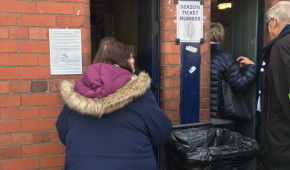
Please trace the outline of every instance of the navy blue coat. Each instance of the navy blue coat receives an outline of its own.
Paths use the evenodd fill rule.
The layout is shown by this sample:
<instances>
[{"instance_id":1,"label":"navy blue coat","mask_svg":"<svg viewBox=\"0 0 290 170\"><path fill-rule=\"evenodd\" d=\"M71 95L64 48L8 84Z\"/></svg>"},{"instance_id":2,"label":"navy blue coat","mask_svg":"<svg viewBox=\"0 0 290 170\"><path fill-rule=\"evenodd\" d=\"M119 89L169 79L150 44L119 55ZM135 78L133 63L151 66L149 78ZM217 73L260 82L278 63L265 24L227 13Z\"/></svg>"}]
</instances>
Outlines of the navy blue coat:
<instances>
[{"instance_id":1,"label":"navy blue coat","mask_svg":"<svg viewBox=\"0 0 290 170\"><path fill-rule=\"evenodd\" d=\"M210 102L210 109L211 117L217 118L221 118L219 112L219 107L221 100L222 93L221 92L222 80L227 80L229 83L233 91L238 92L245 92L248 86L252 81L255 77L257 69L256 66L251 64L246 66L241 69L238 64L235 65L232 72L229 75L229 71L231 67L236 61L232 54L228 52L224 49L222 45L218 44L211 44L211 79Z\"/></svg>"},{"instance_id":2,"label":"navy blue coat","mask_svg":"<svg viewBox=\"0 0 290 170\"><path fill-rule=\"evenodd\" d=\"M115 92L113 96L109 96L101 99L91 99L85 98L74 91L73 86L70 81L62 83L61 92L62 96L66 102L58 118L56 125L61 141L66 146L65 169L68 170L158 170L156 158L153 150L153 146L159 146L165 144L170 137L172 126L171 122L161 110L154 97L150 89L150 80L147 75L141 75L128 83L122 88ZM92 102L98 103L93 107L89 104Z\"/></svg>"}]
</instances>

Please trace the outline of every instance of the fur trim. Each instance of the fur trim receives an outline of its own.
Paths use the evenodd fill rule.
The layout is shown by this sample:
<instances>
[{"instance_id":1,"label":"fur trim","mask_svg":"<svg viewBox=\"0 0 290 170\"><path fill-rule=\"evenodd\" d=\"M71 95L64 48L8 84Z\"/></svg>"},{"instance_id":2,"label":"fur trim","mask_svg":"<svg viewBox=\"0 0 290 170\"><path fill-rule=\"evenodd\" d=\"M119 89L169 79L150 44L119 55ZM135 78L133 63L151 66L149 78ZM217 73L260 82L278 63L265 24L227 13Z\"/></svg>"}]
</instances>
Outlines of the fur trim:
<instances>
[{"instance_id":1,"label":"fur trim","mask_svg":"<svg viewBox=\"0 0 290 170\"><path fill-rule=\"evenodd\" d=\"M111 113L122 108L126 105L133 101L133 99L140 96L144 94L148 88L150 88L151 79L147 73L140 73L139 76L135 76L121 88L116 91L116 92L105 97L100 99L94 98L95 99L84 97L74 90L74 82L65 80L61 84L60 94L68 106L72 109L82 114L87 115L95 116L100 118L105 114Z\"/></svg>"}]
</instances>

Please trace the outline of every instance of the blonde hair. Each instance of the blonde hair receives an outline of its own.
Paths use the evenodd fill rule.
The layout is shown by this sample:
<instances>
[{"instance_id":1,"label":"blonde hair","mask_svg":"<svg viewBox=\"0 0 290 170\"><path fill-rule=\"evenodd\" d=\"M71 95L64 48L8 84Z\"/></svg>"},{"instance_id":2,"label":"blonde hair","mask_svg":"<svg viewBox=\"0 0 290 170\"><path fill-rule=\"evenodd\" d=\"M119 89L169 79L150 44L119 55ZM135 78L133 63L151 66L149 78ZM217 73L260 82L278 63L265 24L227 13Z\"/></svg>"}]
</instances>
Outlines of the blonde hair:
<instances>
[{"instance_id":1,"label":"blonde hair","mask_svg":"<svg viewBox=\"0 0 290 170\"><path fill-rule=\"evenodd\" d=\"M212 22L211 25L211 41L221 43L223 43L225 36L225 32L224 28L222 24L218 22Z\"/></svg>"},{"instance_id":2,"label":"blonde hair","mask_svg":"<svg viewBox=\"0 0 290 170\"><path fill-rule=\"evenodd\" d=\"M270 8L267 14L268 21L273 18L276 18L278 24L285 24L285 25L289 23L290 21L290 2L288 1L281 1L277 3L277 4Z\"/></svg>"}]
</instances>

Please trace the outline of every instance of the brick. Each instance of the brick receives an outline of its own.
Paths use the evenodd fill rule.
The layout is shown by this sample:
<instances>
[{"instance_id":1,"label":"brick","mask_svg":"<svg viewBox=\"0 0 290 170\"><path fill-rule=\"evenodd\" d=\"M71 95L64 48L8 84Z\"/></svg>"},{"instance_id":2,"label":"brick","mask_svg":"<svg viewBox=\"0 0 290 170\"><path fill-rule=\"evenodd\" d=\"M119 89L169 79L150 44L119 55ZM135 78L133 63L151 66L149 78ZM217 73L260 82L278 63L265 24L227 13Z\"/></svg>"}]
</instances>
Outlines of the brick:
<instances>
[{"instance_id":1,"label":"brick","mask_svg":"<svg viewBox=\"0 0 290 170\"><path fill-rule=\"evenodd\" d=\"M165 31L161 31L160 36L162 42L167 41L175 42L176 38L177 38L176 31L172 31L169 30Z\"/></svg>"},{"instance_id":2,"label":"brick","mask_svg":"<svg viewBox=\"0 0 290 170\"><path fill-rule=\"evenodd\" d=\"M39 145L23 146L22 149L22 153L23 157L32 157L36 156L51 155L58 154L58 144L56 143L54 144L43 144Z\"/></svg>"},{"instance_id":3,"label":"brick","mask_svg":"<svg viewBox=\"0 0 290 170\"><path fill-rule=\"evenodd\" d=\"M0 160L5 159L17 158L21 157L21 147L6 147L4 148L0 148Z\"/></svg>"},{"instance_id":4,"label":"brick","mask_svg":"<svg viewBox=\"0 0 290 170\"><path fill-rule=\"evenodd\" d=\"M39 108L37 107L29 107L25 108L3 108L2 111L1 116L2 114L2 120L15 120L28 119L32 119L39 118Z\"/></svg>"},{"instance_id":5,"label":"brick","mask_svg":"<svg viewBox=\"0 0 290 170\"><path fill-rule=\"evenodd\" d=\"M172 30L176 30L177 28L177 26L175 20L169 19L164 19L160 21L160 30L163 31Z\"/></svg>"},{"instance_id":6,"label":"brick","mask_svg":"<svg viewBox=\"0 0 290 170\"><path fill-rule=\"evenodd\" d=\"M43 14L73 14L73 4L71 3L66 3L50 2L37 2L37 12Z\"/></svg>"},{"instance_id":7,"label":"brick","mask_svg":"<svg viewBox=\"0 0 290 170\"><path fill-rule=\"evenodd\" d=\"M175 6L174 1L175 0L160 0L160 6L162 7L166 7Z\"/></svg>"},{"instance_id":8,"label":"brick","mask_svg":"<svg viewBox=\"0 0 290 170\"><path fill-rule=\"evenodd\" d=\"M211 13L211 9L209 8L203 8L203 16L207 18L204 20L210 21Z\"/></svg>"},{"instance_id":9,"label":"brick","mask_svg":"<svg viewBox=\"0 0 290 170\"><path fill-rule=\"evenodd\" d=\"M32 144L32 140L31 133L20 133L16 134L13 134L13 144L16 145L25 145Z\"/></svg>"},{"instance_id":10,"label":"brick","mask_svg":"<svg viewBox=\"0 0 290 170\"><path fill-rule=\"evenodd\" d=\"M203 109L209 109L210 107L210 99L208 98L204 98L200 99L200 108Z\"/></svg>"},{"instance_id":11,"label":"brick","mask_svg":"<svg viewBox=\"0 0 290 170\"><path fill-rule=\"evenodd\" d=\"M3 161L3 170L22 170L35 169L39 169L40 165L39 164L39 158L29 158L25 159L9 160Z\"/></svg>"},{"instance_id":12,"label":"brick","mask_svg":"<svg viewBox=\"0 0 290 170\"><path fill-rule=\"evenodd\" d=\"M10 134L3 134L5 135L0 135L0 140L1 138L0 143L0 147L5 146L13 145L12 144L12 135Z\"/></svg>"},{"instance_id":13,"label":"brick","mask_svg":"<svg viewBox=\"0 0 290 170\"><path fill-rule=\"evenodd\" d=\"M60 2L76 2L76 0L45 0L47 1Z\"/></svg>"},{"instance_id":14,"label":"brick","mask_svg":"<svg viewBox=\"0 0 290 170\"><path fill-rule=\"evenodd\" d=\"M13 28L9 28L9 38L12 39L28 39L28 28L20 27L11 27Z\"/></svg>"},{"instance_id":15,"label":"brick","mask_svg":"<svg viewBox=\"0 0 290 170\"><path fill-rule=\"evenodd\" d=\"M180 78L176 77L162 77L161 80L161 87L169 87L169 88L171 87L175 87L180 88Z\"/></svg>"},{"instance_id":16,"label":"brick","mask_svg":"<svg viewBox=\"0 0 290 170\"><path fill-rule=\"evenodd\" d=\"M4 27L1 27L0 30L0 39L7 39L8 37L8 28Z\"/></svg>"},{"instance_id":17,"label":"brick","mask_svg":"<svg viewBox=\"0 0 290 170\"><path fill-rule=\"evenodd\" d=\"M211 25L211 20L206 19L203 24L203 28L205 34L206 31L207 33L208 31L210 36L210 30L211 28L210 23ZM210 41L210 39L208 39L206 40ZM210 38L210 37L209 36L209 38Z\"/></svg>"},{"instance_id":18,"label":"brick","mask_svg":"<svg viewBox=\"0 0 290 170\"><path fill-rule=\"evenodd\" d=\"M211 8L211 0L204 0L204 8Z\"/></svg>"},{"instance_id":19,"label":"brick","mask_svg":"<svg viewBox=\"0 0 290 170\"><path fill-rule=\"evenodd\" d=\"M48 40L48 29L46 28L29 28L29 37L30 39L41 40Z\"/></svg>"},{"instance_id":20,"label":"brick","mask_svg":"<svg viewBox=\"0 0 290 170\"><path fill-rule=\"evenodd\" d=\"M274 0L271 1L266 3L265 7L265 11L267 11L273 6L279 2L279 0L275 1L276 0L272 1Z\"/></svg>"},{"instance_id":21,"label":"brick","mask_svg":"<svg viewBox=\"0 0 290 170\"><path fill-rule=\"evenodd\" d=\"M77 79L81 78L82 74L77 74L73 75L50 75L50 77L48 78L53 79ZM83 71L82 72L84 73L85 68L83 65Z\"/></svg>"},{"instance_id":22,"label":"brick","mask_svg":"<svg viewBox=\"0 0 290 170\"><path fill-rule=\"evenodd\" d=\"M48 85L47 81L31 81L30 86L30 91L33 92L46 92L48 91L48 87L47 83Z\"/></svg>"},{"instance_id":23,"label":"brick","mask_svg":"<svg viewBox=\"0 0 290 170\"><path fill-rule=\"evenodd\" d=\"M180 75L180 66L162 66L161 69L161 76L172 76L179 77Z\"/></svg>"},{"instance_id":24,"label":"brick","mask_svg":"<svg viewBox=\"0 0 290 170\"><path fill-rule=\"evenodd\" d=\"M202 87L200 89L200 98L210 98L210 88L206 87L208 88Z\"/></svg>"},{"instance_id":25,"label":"brick","mask_svg":"<svg viewBox=\"0 0 290 170\"><path fill-rule=\"evenodd\" d=\"M162 110L171 111L179 111L180 105L180 101L178 100L164 100L161 102L161 106Z\"/></svg>"},{"instance_id":26,"label":"brick","mask_svg":"<svg viewBox=\"0 0 290 170\"><path fill-rule=\"evenodd\" d=\"M82 42L82 53L91 53L91 43L89 42Z\"/></svg>"},{"instance_id":27,"label":"brick","mask_svg":"<svg viewBox=\"0 0 290 170\"><path fill-rule=\"evenodd\" d=\"M56 19L57 27L72 28L89 28L90 26L90 18L87 16L57 16Z\"/></svg>"},{"instance_id":28,"label":"brick","mask_svg":"<svg viewBox=\"0 0 290 170\"><path fill-rule=\"evenodd\" d=\"M201 76L201 87L210 87L210 76Z\"/></svg>"},{"instance_id":29,"label":"brick","mask_svg":"<svg viewBox=\"0 0 290 170\"><path fill-rule=\"evenodd\" d=\"M55 16L51 15L46 15L28 14L19 14L18 19L18 25L23 26L39 26L46 27L44 26L51 27L55 27Z\"/></svg>"},{"instance_id":30,"label":"brick","mask_svg":"<svg viewBox=\"0 0 290 170\"><path fill-rule=\"evenodd\" d=\"M34 13L35 11L35 2L29 1L23 1L7 0L1 0L0 12L7 12L24 13Z\"/></svg>"},{"instance_id":31,"label":"brick","mask_svg":"<svg viewBox=\"0 0 290 170\"><path fill-rule=\"evenodd\" d=\"M15 132L19 132L21 130L21 126L20 121L9 121L7 122L0 122L0 133L6 133Z\"/></svg>"},{"instance_id":32,"label":"brick","mask_svg":"<svg viewBox=\"0 0 290 170\"><path fill-rule=\"evenodd\" d=\"M40 110L40 114L42 118L54 118L58 117L63 107L64 106L49 106L47 107L41 107Z\"/></svg>"},{"instance_id":33,"label":"brick","mask_svg":"<svg viewBox=\"0 0 290 170\"><path fill-rule=\"evenodd\" d=\"M61 156L55 156L43 157L40 159L41 167L41 168L45 168L54 167L63 166L65 161L65 156L63 155L59 155Z\"/></svg>"},{"instance_id":34,"label":"brick","mask_svg":"<svg viewBox=\"0 0 290 170\"><path fill-rule=\"evenodd\" d=\"M65 103L65 102L60 94L58 97L58 104L60 105L64 105Z\"/></svg>"},{"instance_id":35,"label":"brick","mask_svg":"<svg viewBox=\"0 0 290 170\"><path fill-rule=\"evenodd\" d=\"M59 154L64 154L65 152L65 148L66 148L64 144L60 143L59 144Z\"/></svg>"},{"instance_id":36,"label":"brick","mask_svg":"<svg viewBox=\"0 0 290 170\"><path fill-rule=\"evenodd\" d=\"M49 42L47 41L20 41L19 44L19 50L20 52L33 53L48 53L49 51Z\"/></svg>"},{"instance_id":37,"label":"brick","mask_svg":"<svg viewBox=\"0 0 290 170\"><path fill-rule=\"evenodd\" d=\"M204 76L210 76L210 65L203 65L202 63L201 68L201 75Z\"/></svg>"},{"instance_id":38,"label":"brick","mask_svg":"<svg viewBox=\"0 0 290 170\"><path fill-rule=\"evenodd\" d=\"M39 120L23 120L22 123L22 131L34 131L49 130L53 130L57 127L55 127L56 119L43 119Z\"/></svg>"},{"instance_id":39,"label":"brick","mask_svg":"<svg viewBox=\"0 0 290 170\"><path fill-rule=\"evenodd\" d=\"M47 83L49 83L49 91L52 92L59 92L60 85L62 81L63 80L51 80Z\"/></svg>"},{"instance_id":40,"label":"brick","mask_svg":"<svg viewBox=\"0 0 290 170\"><path fill-rule=\"evenodd\" d=\"M38 133L33 133L32 136L33 145L34 144L47 143L51 141L51 139L50 132L36 132Z\"/></svg>"},{"instance_id":41,"label":"brick","mask_svg":"<svg viewBox=\"0 0 290 170\"><path fill-rule=\"evenodd\" d=\"M17 25L17 18L16 14L12 14L0 13L0 22L2 26L5 25ZM1 1L1 5L2 7L2 3Z\"/></svg>"},{"instance_id":42,"label":"brick","mask_svg":"<svg viewBox=\"0 0 290 170\"><path fill-rule=\"evenodd\" d=\"M90 8L89 4L79 4L75 3L74 6L74 15L78 16L82 16L82 15L86 16L90 16Z\"/></svg>"},{"instance_id":43,"label":"brick","mask_svg":"<svg viewBox=\"0 0 290 170\"><path fill-rule=\"evenodd\" d=\"M90 29L86 29L82 28L81 31L81 37L82 41L91 41L91 33Z\"/></svg>"},{"instance_id":44,"label":"brick","mask_svg":"<svg viewBox=\"0 0 290 170\"><path fill-rule=\"evenodd\" d=\"M176 19L176 8L174 7L167 7L165 8L160 8L160 11L161 19Z\"/></svg>"},{"instance_id":45,"label":"brick","mask_svg":"<svg viewBox=\"0 0 290 170\"><path fill-rule=\"evenodd\" d=\"M46 79L50 78L50 72L49 68L45 67L27 67L25 68L20 68L20 71L21 79Z\"/></svg>"},{"instance_id":46,"label":"brick","mask_svg":"<svg viewBox=\"0 0 290 170\"><path fill-rule=\"evenodd\" d=\"M161 54L161 65L180 65L180 55L178 54Z\"/></svg>"},{"instance_id":47,"label":"brick","mask_svg":"<svg viewBox=\"0 0 290 170\"><path fill-rule=\"evenodd\" d=\"M178 45L176 45L172 42L165 42L161 43L161 53L176 53L176 54L180 53L180 46Z\"/></svg>"},{"instance_id":48,"label":"brick","mask_svg":"<svg viewBox=\"0 0 290 170\"><path fill-rule=\"evenodd\" d=\"M53 131L52 133L51 131L51 142L60 142L59 136L57 131Z\"/></svg>"},{"instance_id":49,"label":"brick","mask_svg":"<svg viewBox=\"0 0 290 170\"><path fill-rule=\"evenodd\" d=\"M20 95L0 95L0 107L7 107L16 106L20 106Z\"/></svg>"},{"instance_id":50,"label":"brick","mask_svg":"<svg viewBox=\"0 0 290 170\"><path fill-rule=\"evenodd\" d=\"M89 66L91 63L91 54L82 54L82 65L85 66Z\"/></svg>"},{"instance_id":51,"label":"brick","mask_svg":"<svg viewBox=\"0 0 290 170\"><path fill-rule=\"evenodd\" d=\"M3 40L5 41L0 41L0 52L17 52L18 50L18 48L17 41L7 41ZM1 24L1 20L0 22Z\"/></svg>"},{"instance_id":52,"label":"brick","mask_svg":"<svg viewBox=\"0 0 290 170\"><path fill-rule=\"evenodd\" d=\"M37 65L37 55L31 54L17 54L13 53L15 54L1 54L0 59L0 65L11 66L30 66Z\"/></svg>"},{"instance_id":53,"label":"brick","mask_svg":"<svg viewBox=\"0 0 290 170\"><path fill-rule=\"evenodd\" d=\"M164 112L167 116L172 122L180 122L180 115L179 111L164 111Z\"/></svg>"},{"instance_id":54,"label":"brick","mask_svg":"<svg viewBox=\"0 0 290 170\"><path fill-rule=\"evenodd\" d=\"M43 66L49 66L50 64L50 55L48 54L39 54L38 57L38 65Z\"/></svg>"},{"instance_id":55,"label":"brick","mask_svg":"<svg viewBox=\"0 0 290 170\"><path fill-rule=\"evenodd\" d=\"M180 89L178 88L171 88L169 89L163 89L162 91L161 98L165 100L168 99L180 99Z\"/></svg>"},{"instance_id":56,"label":"brick","mask_svg":"<svg viewBox=\"0 0 290 170\"><path fill-rule=\"evenodd\" d=\"M201 45L201 53L205 53L210 51L210 44L209 43L205 43Z\"/></svg>"},{"instance_id":57,"label":"brick","mask_svg":"<svg viewBox=\"0 0 290 170\"><path fill-rule=\"evenodd\" d=\"M11 81L10 85L11 87L11 92L14 93L22 93L29 92L29 82L27 81Z\"/></svg>"},{"instance_id":58,"label":"brick","mask_svg":"<svg viewBox=\"0 0 290 170\"><path fill-rule=\"evenodd\" d=\"M1 68L0 69L0 79L2 80L6 80L19 79L19 70L18 68L6 67L8 68L3 67Z\"/></svg>"},{"instance_id":59,"label":"brick","mask_svg":"<svg viewBox=\"0 0 290 170\"><path fill-rule=\"evenodd\" d=\"M200 122L206 122L210 121L210 110L208 109L201 109L200 120Z\"/></svg>"},{"instance_id":60,"label":"brick","mask_svg":"<svg viewBox=\"0 0 290 170\"><path fill-rule=\"evenodd\" d=\"M203 36L205 43L210 43L210 31L204 31L204 35ZM207 53L210 53L210 51L207 52ZM210 24L209 24L210 25ZM209 27L210 27L210 26Z\"/></svg>"},{"instance_id":61,"label":"brick","mask_svg":"<svg viewBox=\"0 0 290 170\"><path fill-rule=\"evenodd\" d=\"M201 60L201 64L204 65L210 65L211 57L210 58L210 53L206 53L208 54L202 54Z\"/></svg>"},{"instance_id":62,"label":"brick","mask_svg":"<svg viewBox=\"0 0 290 170\"><path fill-rule=\"evenodd\" d=\"M31 106L48 105L53 105L57 104L57 94L26 94L22 95L21 96L21 105L24 106Z\"/></svg>"},{"instance_id":63,"label":"brick","mask_svg":"<svg viewBox=\"0 0 290 170\"><path fill-rule=\"evenodd\" d=\"M0 93L3 93L1 94L5 93L9 93L10 83L9 81L0 81Z\"/></svg>"}]
</instances>

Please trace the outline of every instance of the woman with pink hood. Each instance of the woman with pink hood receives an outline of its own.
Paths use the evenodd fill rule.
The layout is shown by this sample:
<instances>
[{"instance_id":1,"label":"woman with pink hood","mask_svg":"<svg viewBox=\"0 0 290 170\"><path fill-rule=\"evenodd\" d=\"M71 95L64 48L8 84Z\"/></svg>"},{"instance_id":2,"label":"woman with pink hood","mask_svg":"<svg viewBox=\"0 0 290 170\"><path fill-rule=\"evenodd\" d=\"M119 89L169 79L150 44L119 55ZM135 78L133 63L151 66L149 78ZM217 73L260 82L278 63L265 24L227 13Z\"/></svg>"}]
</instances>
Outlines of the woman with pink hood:
<instances>
[{"instance_id":1,"label":"woman with pink hood","mask_svg":"<svg viewBox=\"0 0 290 170\"><path fill-rule=\"evenodd\" d=\"M134 75L134 48L114 40L109 40L101 45L94 59L93 64L88 67L82 77L75 84L70 81L63 81L61 85L61 93L62 97L66 103L58 118L56 125L61 142L66 145L65 170L157 170L158 168L156 159L153 150L153 146L159 146L165 144L168 140L170 136L172 128L171 122L161 110L154 97L150 89L151 80L148 74L141 72L138 76Z\"/></svg>"}]
</instances>

